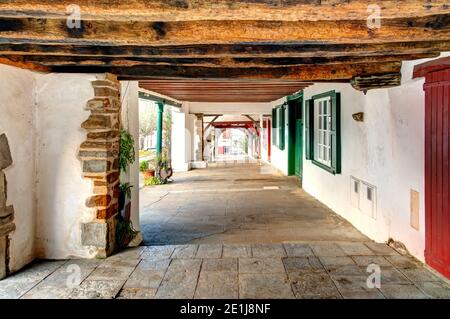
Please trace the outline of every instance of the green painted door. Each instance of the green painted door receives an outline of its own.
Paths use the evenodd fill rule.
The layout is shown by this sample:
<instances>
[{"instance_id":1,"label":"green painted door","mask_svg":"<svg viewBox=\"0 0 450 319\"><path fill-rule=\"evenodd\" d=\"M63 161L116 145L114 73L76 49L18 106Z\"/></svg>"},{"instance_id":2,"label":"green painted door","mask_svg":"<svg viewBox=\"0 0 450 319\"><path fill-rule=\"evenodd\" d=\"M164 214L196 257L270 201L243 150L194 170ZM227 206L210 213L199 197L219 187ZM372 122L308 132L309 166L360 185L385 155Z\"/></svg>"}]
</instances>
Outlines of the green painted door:
<instances>
[{"instance_id":1,"label":"green painted door","mask_svg":"<svg viewBox=\"0 0 450 319\"><path fill-rule=\"evenodd\" d=\"M296 128L295 149L295 175L302 177L302 166L303 146L302 144L303 140L303 126L302 119L297 119L296 122Z\"/></svg>"}]
</instances>

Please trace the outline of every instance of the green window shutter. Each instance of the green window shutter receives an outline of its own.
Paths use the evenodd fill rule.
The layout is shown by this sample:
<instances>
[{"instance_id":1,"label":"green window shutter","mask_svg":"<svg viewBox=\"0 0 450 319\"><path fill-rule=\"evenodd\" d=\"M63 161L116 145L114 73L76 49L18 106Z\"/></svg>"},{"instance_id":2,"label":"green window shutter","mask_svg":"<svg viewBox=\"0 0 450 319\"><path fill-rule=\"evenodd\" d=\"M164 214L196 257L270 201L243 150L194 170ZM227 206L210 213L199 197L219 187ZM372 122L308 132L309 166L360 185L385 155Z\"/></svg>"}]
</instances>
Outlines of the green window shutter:
<instances>
[{"instance_id":1,"label":"green window shutter","mask_svg":"<svg viewBox=\"0 0 450 319\"><path fill-rule=\"evenodd\" d=\"M273 108L272 111L272 145L277 145L277 136L276 132L277 124L277 108Z\"/></svg>"},{"instance_id":2,"label":"green window shutter","mask_svg":"<svg viewBox=\"0 0 450 319\"><path fill-rule=\"evenodd\" d=\"M341 150L340 121L340 93L333 92L332 97L331 95L332 101L332 110L331 108L332 116L331 138L332 148L332 152L331 165L333 169L335 174L341 173Z\"/></svg>"},{"instance_id":3,"label":"green window shutter","mask_svg":"<svg viewBox=\"0 0 450 319\"><path fill-rule=\"evenodd\" d=\"M279 112L278 130L279 138L279 145L278 145L280 150L284 150L285 146L285 114L286 108L283 106L282 106L278 108Z\"/></svg>"},{"instance_id":4,"label":"green window shutter","mask_svg":"<svg viewBox=\"0 0 450 319\"><path fill-rule=\"evenodd\" d=\"M313 138L313 114L314 100L310 99L305 101L304 119L305 137L305 157L308 161L309 160L313 158L312 152L313 146L312 136Z\"/></svg>"}]
</instances>

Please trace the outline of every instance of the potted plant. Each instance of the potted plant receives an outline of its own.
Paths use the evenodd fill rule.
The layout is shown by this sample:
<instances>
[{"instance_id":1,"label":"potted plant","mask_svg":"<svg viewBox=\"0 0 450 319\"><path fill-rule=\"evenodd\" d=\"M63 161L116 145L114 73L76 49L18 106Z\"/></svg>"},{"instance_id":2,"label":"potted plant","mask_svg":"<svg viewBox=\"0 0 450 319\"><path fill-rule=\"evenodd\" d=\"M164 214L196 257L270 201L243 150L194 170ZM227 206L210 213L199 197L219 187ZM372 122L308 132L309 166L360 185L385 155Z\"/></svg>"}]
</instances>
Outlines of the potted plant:
<instances>
[{"instance_id":1,"label":"potted plant","mask_svg":"<svg viewBox=\"0 0 450 319\"><path fill-rule=\"evenodd\" d=\"M155 172L154 165L150 162L152 161L142 161L140 164L140 171L144 174L144 178L148 178L153 177L155 176Z\"/></svg>"},{"instance_id":2,"label":"potted plant","mask_svg":"<svg viewBox=\"0 0 450 319\"><path fill-rule=\"evenodd\" d=\"M116 232L116 241L119 247L122 248L127 247L137 234L133 227L131 220L131 191L132 185L129 183L120 183L118 186L118 208ZM120 134L119 157L119 170L122 172L126 172L130 164L134 163L135 159L134 140L133 136L125 129L121 129Z\"/></svg>"},{"instance_id":3,"label":"potted plant","mask_svg":"<svg viewBox=\"0 0 450 319\"><path fill-rule=\"evenodd\" d=\"M173 171L170 158L164 155L159 155L155 160L157 164L156 167L157 176L162 180L165 182L173 175Z\"/></svg>"},{"instance_id":4,"label":"potted plant","mask_svg":"<svg viewBox=\"0 0 450 319\"><path fill-rule=\"evenodd\" d=\"M121 183L119 186L119 211L117 224L116 231L116 240L119 247L122 248L127 247L128 245L133 239L136 236L137 232L133 227L130 214L131 212L131 190L132 186L128 183Z\"/></svg>"},{"instance_id":5,"label":"potted plant","mask_svg":"<svg viewBox=\"0 0 450 319\"><path fill-rule=\"evenodd\" d=\"M124 214L122 213L125 208L126 202L127 199L131 199L131 189L133 186L128 183L123 183L119 184L119 191L118 202L120 215L125 218L126 214Z\"/></svg>"}]
</instances>

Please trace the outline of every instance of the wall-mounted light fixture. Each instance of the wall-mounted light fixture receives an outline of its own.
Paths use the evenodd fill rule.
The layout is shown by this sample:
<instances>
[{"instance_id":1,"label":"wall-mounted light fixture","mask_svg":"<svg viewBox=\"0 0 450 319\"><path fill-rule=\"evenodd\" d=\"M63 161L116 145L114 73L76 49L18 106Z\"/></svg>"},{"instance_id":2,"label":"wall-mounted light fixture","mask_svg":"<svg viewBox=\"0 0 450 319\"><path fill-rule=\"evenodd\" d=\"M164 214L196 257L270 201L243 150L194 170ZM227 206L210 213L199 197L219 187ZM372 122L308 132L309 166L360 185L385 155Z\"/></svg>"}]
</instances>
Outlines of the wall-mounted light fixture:
<instances>
[{"instance_id":1,"label":"wall-mounted light fixture","mask_svg":"<svg viewBox=\"0 0 450 319\"><path fill-rule=\"evenodd\" d=\"M363 122L364 120L364 112L360 112L352 114L353 119L358 122Z\"/></svg>"}]
</instances>

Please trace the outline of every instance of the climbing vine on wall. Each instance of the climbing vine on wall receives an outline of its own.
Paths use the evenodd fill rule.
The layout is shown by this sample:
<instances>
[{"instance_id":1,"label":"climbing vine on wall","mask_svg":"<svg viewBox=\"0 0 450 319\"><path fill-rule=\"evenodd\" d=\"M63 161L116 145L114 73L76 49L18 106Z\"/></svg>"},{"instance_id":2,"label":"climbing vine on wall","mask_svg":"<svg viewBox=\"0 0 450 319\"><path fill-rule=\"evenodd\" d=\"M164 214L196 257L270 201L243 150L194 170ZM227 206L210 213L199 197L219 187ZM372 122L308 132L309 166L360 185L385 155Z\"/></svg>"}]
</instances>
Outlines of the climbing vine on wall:
<instances>
[{"instance_id":1,"label":"climbing vine on wall","mask_svg":"<svg viewBox=\"0 0 450 319\"><path fill-rule=\"evenodd\" d=\"M120 139L119 162L119 166L121 171L126 172L129 165L135 162L134 138L133 137L127 130L123 129L121 130Z\"/></svg>"}]
</instances>

